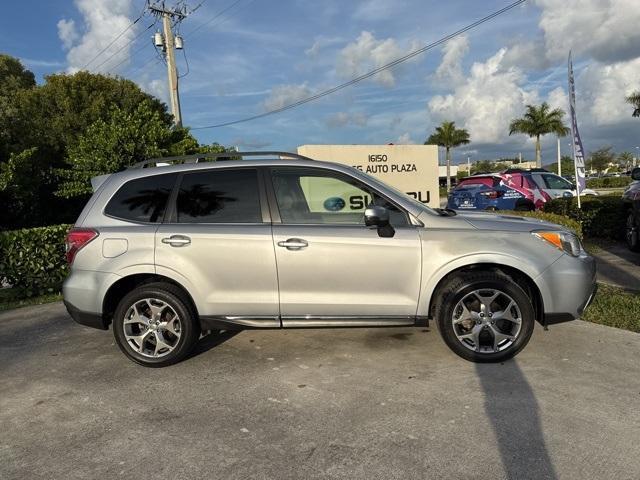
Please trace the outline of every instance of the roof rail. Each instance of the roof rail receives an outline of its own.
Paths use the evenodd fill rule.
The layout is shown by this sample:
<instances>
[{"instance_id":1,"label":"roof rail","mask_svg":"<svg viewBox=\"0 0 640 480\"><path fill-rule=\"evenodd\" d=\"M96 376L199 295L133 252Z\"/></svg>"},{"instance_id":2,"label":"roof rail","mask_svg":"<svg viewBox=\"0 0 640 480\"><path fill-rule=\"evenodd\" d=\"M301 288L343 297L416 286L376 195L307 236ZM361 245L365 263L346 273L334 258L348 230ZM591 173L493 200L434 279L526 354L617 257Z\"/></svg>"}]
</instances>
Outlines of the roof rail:
<instances>
[{"instance_id":1,"label":"roof rail","mask_svg":"<svg viewBox=\"0 0 640 480\"><path fill-rule=\"evenodd\" d=\"M244 157L275 156L282 158L287 158L301 160L314 160L310 158L296 153L276 151L258 151L244 152L229 151L225 152L215 152L187 155L155 158L142 161L128 167L127 169L136 169L153 167L179 164L198 163L209 161L214 161L220 159L240 159Z\"/></svg>"}]
</instances>

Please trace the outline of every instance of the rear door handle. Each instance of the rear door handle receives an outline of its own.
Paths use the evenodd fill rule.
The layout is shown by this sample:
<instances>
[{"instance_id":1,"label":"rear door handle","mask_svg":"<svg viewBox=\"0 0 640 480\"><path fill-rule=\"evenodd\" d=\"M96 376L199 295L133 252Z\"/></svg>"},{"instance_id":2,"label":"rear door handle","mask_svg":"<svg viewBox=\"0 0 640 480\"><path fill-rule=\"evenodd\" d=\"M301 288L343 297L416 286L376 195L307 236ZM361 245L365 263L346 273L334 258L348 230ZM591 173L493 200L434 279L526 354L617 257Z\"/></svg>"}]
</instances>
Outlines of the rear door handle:
<instances>
[{"instance_id":1,"label":"rear door handle","mask_svg":"<svg viewBox=\"0 0 640 480\"><path fill-rule=\"evenodd\" d=\"M289 250L299 250L308 246L308 242L305 240L297 238L290 238L284 241L280 241L276 244L280 247L283 247Z\"/></svg>"},{"instance_id":2,"label":"rear door handle","mask_svg":"<svg viewBox=\"0 0 640 480\"><path fill-rule=\"evenodd\" d=\"M173 235L169 237L162 238L162 243L167 244L173 247L182 247L190 244L192 240L188 237L183 235Z\"/></svg>"}]
</instances>

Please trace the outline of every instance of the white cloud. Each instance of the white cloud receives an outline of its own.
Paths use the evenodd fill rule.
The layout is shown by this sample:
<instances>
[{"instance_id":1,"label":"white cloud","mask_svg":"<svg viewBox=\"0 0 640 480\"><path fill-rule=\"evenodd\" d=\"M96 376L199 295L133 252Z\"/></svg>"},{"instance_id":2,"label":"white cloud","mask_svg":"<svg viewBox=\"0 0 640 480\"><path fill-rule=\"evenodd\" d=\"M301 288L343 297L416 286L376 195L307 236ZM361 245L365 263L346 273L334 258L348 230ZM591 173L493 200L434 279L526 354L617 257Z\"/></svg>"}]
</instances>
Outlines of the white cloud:
<instances>
[{"instance_id":1,"label":"white cloud","mask_svg":"<svg viewBox=\"0 0 640 480\"><path fill-rule=\"evenodd\" d=\"M437 123L447 120L454 121L469 130L472 142L481 144L502 143L508 140L508 125L511 120L521 115L526 104L537 103L537 92L528 92L523 88L526 78L520 70L514 67L505 68L503 64L507 49L503 48L485 62L473 64L470 74L465 82L456 87L453 93L446 95L433 97L428 104L431 119Z\"/></svg>"},{"instance_id":2,"label":"white cloud","mask_svg":"<svg viewBox=\"0 0 640 480\"><path fill-rule=\"evenodd\" d=\"M329 47L341 42L343 40L338 37L328 37L320 36L315 38L314 42L311 47L305 50L305 55L311 58L317 57L321 50L325 48Z\"/></svg>"},{"instance_id":3,"label":"white cloud","mask_svg":"<svg viewBox=\"0 0 640 480\"><path fill-rule=\"evenodd\" d=\"M363 112L338 112L330 116L327 120L327 125L331 128L338 128L347 126L351 125L361 127L365 126L367 124L368 118Z\"/></svg>"},{"instance_id":4,"label":"white cloud","mask_svg":"<svg viewBox=\"0 0 640 480\"><path fill-rule=\"evenodd\" d=\"M295 85L279 85L272 88L269 96L263 103L265 110L269 111L281 108L297 101L304 99L312 94L311 90L306 83Z\"/></svg>"},{"instance_id":5,"label":"white cloud","mask_svg":"<svg viewBox=\"0 0 640 480\"><path fill-rule=\"evenodd\" d=\"M460 83L464 80L462 69L462 60L469 50L469 43L466 35L462 35L451 40L444 45L443 50L443 58L435 73L435 78L438 82L456 85Z\"/></svg>"},{"instance_id":6,"label":"white cloud","mask_svg":"<svg viewBox=\"0 0 640 480\"><path fill-rule=\"evenodd\" d=\"M586 118L596 125L602 125L633 121L630 115L632 109L625 101L625 97L638 88L640 84L638 80L638 72L640 72L640 57L629 61L615 63L610 65L595 63L588 65L576 80L576 91L578 114L584 118L584 111L588 112Z\"/></svg>"},{"instance_id":7,"label":"white cloud","mask_svg":"<svg viewBox=\"0 0 640 480\"><path fill-rule=\"evenodd\" d=\"M72 18L71 20L62 19L57 22L58 36L62 41L65 49L70 49L75 42L79 37L76 29L75 22Z\"/></svg>"},{"instance_id":8,"label":"white cloud","mask_svg":"<svg viewBox=\"0 0 640 480\"><path fill-rule=\"evenodd\" d=\"M511 42L509 46L503 62L504 66L514 66L526 70L543 70L549 67L550 63L547 56L543 40L528 41L523 38L519 38Z\"/></svg>"},{"instance_id":9,"label":"white cloud","mask_svg":"<svg viewBox=\"0 0 640 480\"><path fill-rule=\"evenodd\" d=\"M73 20L62 19L58 23L58 34L68 52L67 61L69 71L77 71L90 61L118 35L128 27L132 21L129 17L132 5L132 0L111 0L107 3L103 0L75 0L75 4L83 18L84 28L84 33L80 36ZM131 28L124 34L105 52L87 67L89 70L108 71L110 67L129 57L130 45L136 34L135 29ZM99 67L97 66L115 51L119 52L111 60Z\"/></svg>"},{"instance_id":10,"label":"white cloud","mask_svg":"<svg viewBox=\"0 0 640 480\"><path fill-rule=\"evenodd\" d=\"M395 142L393 142L394 144L401 145L412 145L417 143L413 140L408 132L405 132L397 138Z\"/></svg>"},{"instance_id":11,"label":"white cloud","mask_svg":"<svg viewBox=\"0 0 640 480\"><path fill-rule=\"evenodd\" d=\"M574 53L590 55L597 60L603 62L627 60L635 58L640 50L640 2L636 0L536 0L536 4L542 9L539 25L544 32L548 55L552 60L566 59L569 50L573 49Z\"/></svg>"},{"instance_id":12,"label":"white cloud","mask_svg":"<svg viewBox=\"0 0 640 480\"><path fill-rule=\"evenodd\" d=\"M371 32L363 31L358 38L340 51L336 70L339 76L345 78L352 78L358 76L382 66L416 49L417 45L413 41L412 45L405 49L400 47L394 39L390 38L383 40L377 40ZM386 69L372 77L373 80L382 85L388 87L393 87L395 83L394 71L390 69Z\"/></svg>"},{"instance_id":13,"label":"white cloud","mask_svg":"<svg viewBox=\"0 0 640 480\"><path fill-rule=\"evenodd\" d=\"M357 7L353 15L355 19L363 21L374 21L392 18L394 14L397 14L398 5L396 0L365 0Z\"/></svg>"}]
</instances>

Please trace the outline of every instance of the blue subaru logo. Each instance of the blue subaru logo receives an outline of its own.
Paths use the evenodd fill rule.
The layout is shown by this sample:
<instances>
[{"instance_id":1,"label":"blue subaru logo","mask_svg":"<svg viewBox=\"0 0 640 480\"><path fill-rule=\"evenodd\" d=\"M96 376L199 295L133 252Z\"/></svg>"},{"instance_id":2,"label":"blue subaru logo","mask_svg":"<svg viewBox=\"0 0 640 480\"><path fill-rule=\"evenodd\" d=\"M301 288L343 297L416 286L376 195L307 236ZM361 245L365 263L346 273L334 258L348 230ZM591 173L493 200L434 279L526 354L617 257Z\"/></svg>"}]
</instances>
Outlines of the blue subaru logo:
<instances>
[{"instance_id":1,"label":"blue subaru logo","mask_svg":"<svg viewBox=\"0 0 640 480\"><path fill-rule=\"evenodd\" d=\"M342 198L338 197L330 197L324 201L324 208L328 211L338 211L342 210L345 206L345 202Z\"/></svg>"}]
</instances>

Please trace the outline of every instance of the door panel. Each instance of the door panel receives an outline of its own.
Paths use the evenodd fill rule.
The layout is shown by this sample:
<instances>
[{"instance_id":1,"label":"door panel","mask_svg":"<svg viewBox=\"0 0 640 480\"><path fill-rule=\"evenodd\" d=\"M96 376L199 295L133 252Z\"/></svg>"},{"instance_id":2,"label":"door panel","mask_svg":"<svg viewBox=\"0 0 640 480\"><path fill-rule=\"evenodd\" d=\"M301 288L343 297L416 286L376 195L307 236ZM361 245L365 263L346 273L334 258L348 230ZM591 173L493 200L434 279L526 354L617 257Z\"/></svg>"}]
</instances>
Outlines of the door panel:
<instances>
[{"instance_id":1,"label":"door panel","mask_svg":"<svg viewBox=\"0 0 640 480\"><path fill-rule=\"evenodd\" d=\"M156 234L156 263L159 274L162 268L177 272L188 279L196 293L191 293L199 307L200 315L278 316L278 291L275 259L270 225L224 225L166 224L160 226ZM173 237L187 237L190 242L183 246L173 246L162 241Z\"/></svg>"},{"instance_id":2,"label":"door panel","mask_svg":"<svg viewBox=\"0 0 640 480\"><path fill-rule=\"evenodd\" d=\"M415 316L419 293L421 265L421 249L417 231L414 227L397 227L394 238L381 238L375 229L359 226L298 225L294 226L273 225L279 281L281 311L282 317L292 316ZM307 246L292 250L277 244L294 238L306 241Z\"/></svg>"},{"instance_id":3,"label":"door panel","mask_svg":"<svg viewBox=\"0 0 640 480\"><path fill-rule=\"evenodd\" d=\"M161 224L156 234L155 247L155 261L158 272L174 272L190 284L189 288L201 316L228 316L277 317L279 313L277 276L271 226L263 208L266 204L266 200L258 171L254 168L204 170L182 175L169 216L170 223Z\"/></svg>"}]
</instances>

